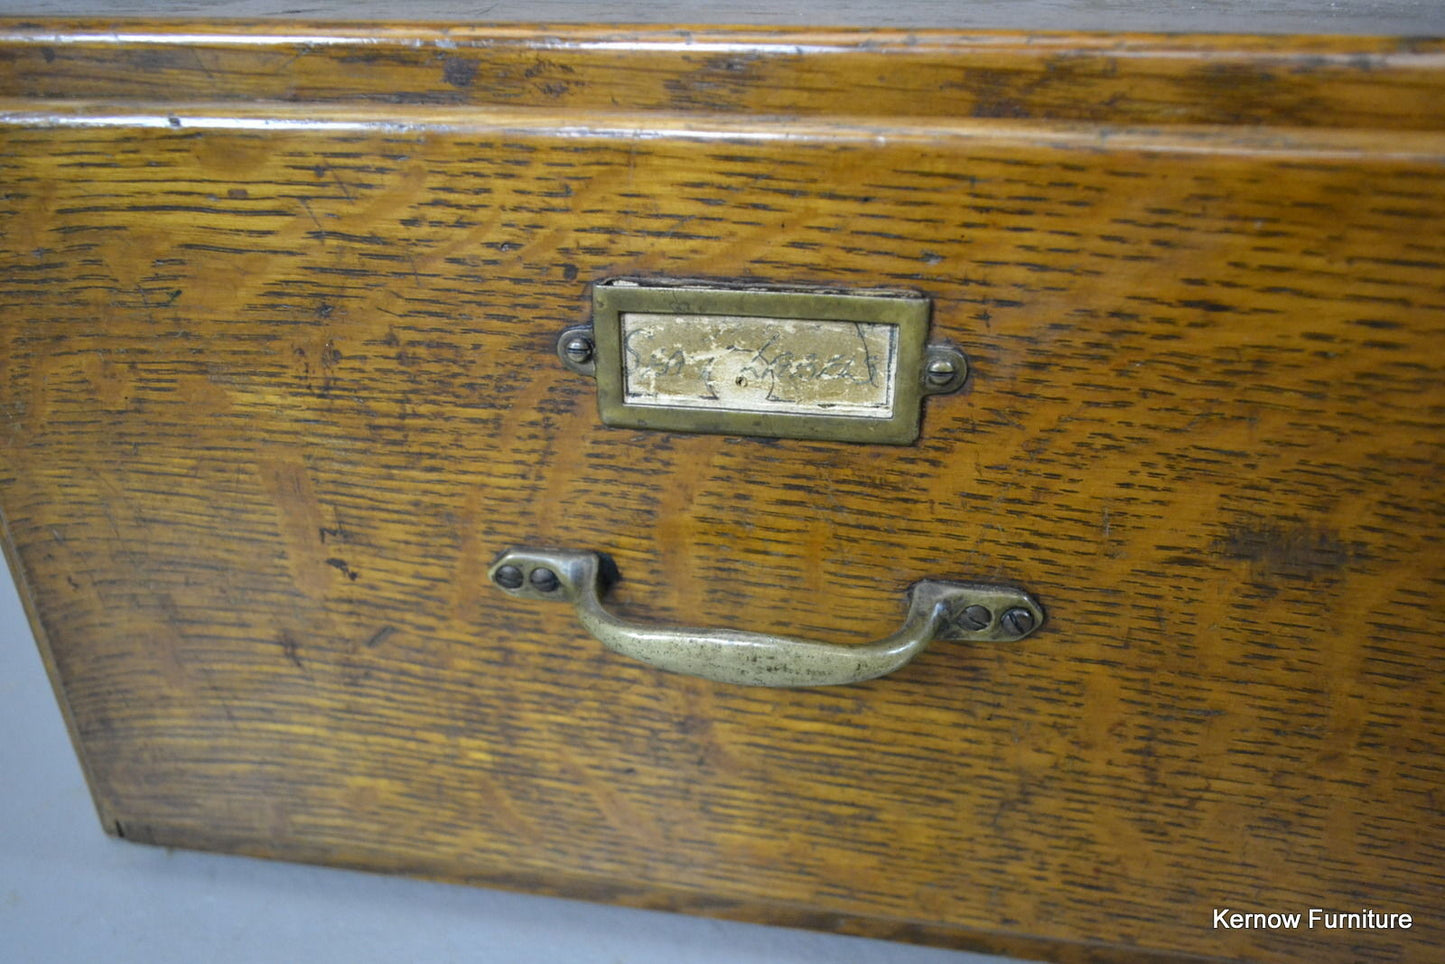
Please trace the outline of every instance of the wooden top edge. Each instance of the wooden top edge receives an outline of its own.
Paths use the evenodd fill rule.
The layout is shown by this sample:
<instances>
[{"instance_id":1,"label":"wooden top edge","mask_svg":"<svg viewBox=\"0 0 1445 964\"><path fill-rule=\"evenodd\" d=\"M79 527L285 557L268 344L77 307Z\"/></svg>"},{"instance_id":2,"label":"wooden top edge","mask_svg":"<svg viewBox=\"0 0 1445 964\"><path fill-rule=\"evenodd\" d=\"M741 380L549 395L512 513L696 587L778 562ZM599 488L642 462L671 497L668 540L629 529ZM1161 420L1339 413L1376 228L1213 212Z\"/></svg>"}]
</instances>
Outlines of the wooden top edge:
<instances>
[{"instance_id":1,"label":"wooden top edge","mask_svg":"<svg viewBox=\"0 0 1445 964\"><path fill-rule=\"evenodd\" d=\"M0 128L120 128L165 130L169 132L244 131L418 135L440 133L473 136L540 134L581 140L623 138L743 141L823 141L839 146L907 142L936 145L949 140L1067 150L1244 156L1302 162L1407 163L1445 166L1445 132L1413 131L1396 136L1388 149L1381 148L1376 131L1327 129L1255 129L1224 126L1176 126L1156 128L1008 119L917 119L866 115L812 119L665 112L591 111L584 118L566 110L496 107L324 105L276 103L159 105L68 101L40 102L0 98Z\"/></svg>"},{"instance_id":2,"label":"wooden top edge","mask_svg":"<svg viewBox=\"0 0 1445 964\"><path fill-rule=\"evenodd\" d=\"M612 109L758 116L1024 119L1126 125L1214 125L1392 130L1445 130L1445 39L1372 37L1119 34L1002 31L636 26L588 24L382 24L261 21L45 20L0 19L0 97L188 104L218 100L507 106L592 112Z\"/></svg>"},{"instance_id":3,"label":"wooden top edge","mask_svg":"<svg viewBox=\"0 0 1445 964\"><path fill-rule=\"evenodd\" d=\"M1261 56L1276 60L1302 55L1413 55L1445 53L1445 35L1425 35L1300 33L1280 34L1197 32L1102 31L1047 29L774 26L710 24L685 25L596 22L492 22L478 23L395 21L211 18L202 20L140 17L74 18L0 16L0 44L68 43L236 46L362 44L370 46L431 44L447 47L514 45L560 49L624 45L650 49L710 51L720 45L781 49L794 54L887 50L895 52L981 49L1031 51L1047 55L1061 50L1129 55Z\"/></svg>"}]
</instances>

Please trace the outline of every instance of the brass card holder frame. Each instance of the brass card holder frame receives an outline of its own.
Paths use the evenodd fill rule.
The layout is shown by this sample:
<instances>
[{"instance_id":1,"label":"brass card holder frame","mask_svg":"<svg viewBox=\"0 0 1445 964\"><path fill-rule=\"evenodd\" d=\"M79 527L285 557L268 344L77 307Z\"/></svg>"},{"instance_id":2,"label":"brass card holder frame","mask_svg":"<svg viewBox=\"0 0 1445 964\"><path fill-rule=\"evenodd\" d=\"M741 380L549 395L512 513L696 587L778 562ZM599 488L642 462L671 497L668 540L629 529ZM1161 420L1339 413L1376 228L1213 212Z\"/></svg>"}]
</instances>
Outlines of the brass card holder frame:
<instances>
[{"instance_id":1,"label":"brass card holder frame","mask_svg":"<svg viewBox=\"0 0 1445 964\"><path fill-rule=\"evenodd\" d=\"M566 329L557 340L557 353L568 369L596 377L600 418L605 425L640 429L908 445L919 437L923 397L960 389L967 378L967 360L956 347L927 344L931 302L919 293L900 291L766 288L620 279L594 284L592 325Z\"/></svg>"}]
</instances>

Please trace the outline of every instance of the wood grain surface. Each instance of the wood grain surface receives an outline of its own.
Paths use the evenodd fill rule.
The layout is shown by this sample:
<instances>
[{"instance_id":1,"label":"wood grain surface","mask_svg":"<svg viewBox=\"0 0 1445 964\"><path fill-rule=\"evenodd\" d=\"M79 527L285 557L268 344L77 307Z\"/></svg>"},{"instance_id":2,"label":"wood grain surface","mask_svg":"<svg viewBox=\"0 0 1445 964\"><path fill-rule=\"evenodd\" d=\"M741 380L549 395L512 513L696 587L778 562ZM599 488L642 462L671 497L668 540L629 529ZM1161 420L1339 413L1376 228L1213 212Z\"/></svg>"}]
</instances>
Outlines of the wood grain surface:
<instances>
[{"instance_id":1,"label":"wood grain surface","mask_svg":"<svg viewBox=\"0 0 1445 964\"><path fill-rule=\"evenodd\" d=\"M583 113L625 110L747 115L1077 121L1123 125L1221 124L1393 130L1438 130L1441 38L1187 36L870 30L464 25L351 24L62 21L41 24L0 18L0 90L9 96L119 99L168 102L245 100L412 105L464 105L545 108Z\"/></svg>"},{"instance_id":2,"label":"wood grain surface","mask_svg":"<svg viewBox=\"0 0 1445 964\"><path fill-rule=\"evenodd\" d=\"M354 60L350 32L304 53L249 26L250 41L41 42L79 27L9 27L0 46L0 490L9 554L109 831L135 840L353 866L1068 960L1439 960L1441 945L1445 649L1440 635L1445 417L1445 150L1439 44L1313 40L1073 37L1080 63L1099 65L1101 48L1175 52L1117 58L1112 77L1007 88L1020 109L999 110L998 75L1047 77L1070 40L938 35L922 45L790 36L815 54L687 53L660 32L610 49L614 33L578 29L568 46L475 27L459 69L452 35L419 28ZM593 382L564 370L552 351L557 332L588 320L590 284L617 275L914 289L933 299L933 335L967 351L973 374L964 393L928 401L920 442L900 447L638 432L599 425ZM1051 621L1014 646L939 645L890 678L835 690L753 690L663 674L605 652L562 609L507 599L484 579L497 552L521 544L606 550L622 572L614 604L624 616L861 641L894 628L904 587L922 577L1011 582L1039 596ZM1413 913L1409 931L1218 930L1216 909Z\"/></svg>"}]
</instances>

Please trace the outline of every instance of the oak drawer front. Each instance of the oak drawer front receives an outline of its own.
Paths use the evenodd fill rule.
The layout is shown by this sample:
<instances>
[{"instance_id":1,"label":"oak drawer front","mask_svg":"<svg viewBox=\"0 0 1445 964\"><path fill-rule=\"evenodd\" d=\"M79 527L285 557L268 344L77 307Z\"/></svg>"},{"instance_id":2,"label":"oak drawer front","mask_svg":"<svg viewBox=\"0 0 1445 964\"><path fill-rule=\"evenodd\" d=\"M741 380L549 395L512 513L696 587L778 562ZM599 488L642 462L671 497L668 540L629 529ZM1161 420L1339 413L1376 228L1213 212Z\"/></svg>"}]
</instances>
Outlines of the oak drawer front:
<instances>
[{"instance_id":1,"label":"oak drawer front","mask_svg":"<svg viewBox=\"0 0 1445 964\"><path fill-rule=\"evenodd\" d=\"M1118 129L1077 121L852 115L838 108L785 118L745 112L484 105L174 100L5 102L0 501L10 549L108 830L136 840L356 866L1026 953L1429 959L1440 940L1440 678L1442 362L1445 140L1432 131L1170 125ZM929 401L916 444L887 446L604 428L592 385L557 362L557 332L588 320L592 284L619 277L913 290L931 300L931 338L962 348L973 372L964 392ZM1049 624L1013 645L937 644L892 677L838 689L752 689L669 675L605 652L562 611L507 598L486 580L498 552L519 544L605 550L624 574L612 602L624 616L861 641L893 629L901 590L928 576L1024 585L1048 607ZM1369 908L1417 915L1409 931L1220 930L1211 915L1222 906L1247 911Z\"/></svg>"}]
</instances>

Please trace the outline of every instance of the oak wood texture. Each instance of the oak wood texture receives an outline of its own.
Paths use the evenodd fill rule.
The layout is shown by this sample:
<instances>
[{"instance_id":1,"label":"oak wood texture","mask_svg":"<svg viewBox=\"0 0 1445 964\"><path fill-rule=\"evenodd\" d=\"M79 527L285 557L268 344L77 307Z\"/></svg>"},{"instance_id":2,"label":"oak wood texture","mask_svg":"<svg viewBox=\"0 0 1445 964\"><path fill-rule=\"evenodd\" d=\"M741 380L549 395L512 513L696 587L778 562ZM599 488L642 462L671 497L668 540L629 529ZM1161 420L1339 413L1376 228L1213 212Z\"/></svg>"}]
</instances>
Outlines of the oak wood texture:
<instances>
[{"instance_id":1,"label":"oak wood texture","mask_svg":"<svg viewBox=\"0 0 1445 964\"><path fill-rule=\"evenodd\" d=\"M1319 39L803 34L573 28L564 36L519 28L342 28L220 28L9 23L0 30L0 492L8 551L107 828L130 839L375 869L1068 960L1438 960L1442 939L1442 508L1445 156L1439 42ZM619 275L915 289L933 298L933 336L967 351L973 376L962 394L929 400L919 443L901 447L640 432L600 426L593 382L564 370L552 352L557 332L587 320L590 283ZM862 641L896 624L898 593L921 577L1016 583L1044 602L1050 623L1019 645L938 645L892 677L837 690L756 690L667 675L602 651L563 609L510 600L484 581L493 557L516 544L606 550L623 573L613 603L625 617ZM1221 931L1210 924L1214 907L1414 913L1410 931Z\"/></svg>"}]
</instances>

